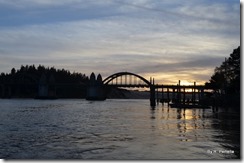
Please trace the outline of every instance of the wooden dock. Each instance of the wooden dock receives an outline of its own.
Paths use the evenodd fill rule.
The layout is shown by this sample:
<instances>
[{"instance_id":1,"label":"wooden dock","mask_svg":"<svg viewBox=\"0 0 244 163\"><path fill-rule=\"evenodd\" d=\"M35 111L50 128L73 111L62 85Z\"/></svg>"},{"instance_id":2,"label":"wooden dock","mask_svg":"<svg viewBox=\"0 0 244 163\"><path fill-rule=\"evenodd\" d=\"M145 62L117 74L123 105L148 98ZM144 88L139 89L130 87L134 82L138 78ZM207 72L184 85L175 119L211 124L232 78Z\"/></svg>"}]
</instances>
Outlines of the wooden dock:
<instances>
[{"instance_id":1,"label":"wooden dock","mask_svg":"<svg viewBox=\"0 0 244 163\"><path fill-rule=\"evenodd\" d=\"M195 81L193 85L181 85L180 80L179 79L179 83L176 85L157 85L155 86L156 92L156 96L157 102L166 103L171 107L178 108L211 108L208 106L203 104L203 102L202 102L205 96L205 86L203 85L196 85L196 83Z\"/></svg>"}]
</instances>

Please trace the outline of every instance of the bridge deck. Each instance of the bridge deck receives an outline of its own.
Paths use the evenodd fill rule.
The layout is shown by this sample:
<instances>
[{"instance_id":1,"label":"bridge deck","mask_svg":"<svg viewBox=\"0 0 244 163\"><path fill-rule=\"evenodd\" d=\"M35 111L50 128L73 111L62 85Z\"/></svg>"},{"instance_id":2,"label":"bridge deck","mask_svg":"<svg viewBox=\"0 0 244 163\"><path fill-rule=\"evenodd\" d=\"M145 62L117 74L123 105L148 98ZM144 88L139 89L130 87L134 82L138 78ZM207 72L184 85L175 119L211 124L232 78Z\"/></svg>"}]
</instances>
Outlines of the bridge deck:
<instances>
[{"instance_id":1,"label":"bridge deck","mask_svg":"<svg viewBox=\"0 0 244 163\"><path fill-rule=\"evenodd\" d=\"M198 89L206 89L204 85L180 85L181 86L177 85L154 85L154 88L163 88L176 89L180 88L181 89L195 89L193 88ZM136 88L149 88L149 86L145 84L108 84L108 86L117 87L121 87Z\"/></svg>"}]
</instances>

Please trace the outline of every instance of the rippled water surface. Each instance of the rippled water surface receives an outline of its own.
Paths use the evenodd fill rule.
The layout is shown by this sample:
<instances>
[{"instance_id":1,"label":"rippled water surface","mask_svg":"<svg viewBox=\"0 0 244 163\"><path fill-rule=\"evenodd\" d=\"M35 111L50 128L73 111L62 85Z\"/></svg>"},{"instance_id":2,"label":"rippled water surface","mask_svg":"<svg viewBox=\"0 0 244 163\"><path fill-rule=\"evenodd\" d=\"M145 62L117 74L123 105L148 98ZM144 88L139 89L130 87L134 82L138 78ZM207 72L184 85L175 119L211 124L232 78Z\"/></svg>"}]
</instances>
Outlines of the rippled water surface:
<instances>
[{"instance_id":1,"label":"rippled water surface","mask_svg":"<svg viewBox=\"0 0 244 163\"><path fill-rule=\"evenodd\" d=\"M152 111L148 100L109 100L98 102L91 102L83 100L12 100L0 100L0 158L7 159L100 159L130 159L213 159L233 159L240 158L240 117L235 114L228 114L221 112L215 113L210 109L179 109L169 108L160 104Z\"/></svg>"}]
</instances>

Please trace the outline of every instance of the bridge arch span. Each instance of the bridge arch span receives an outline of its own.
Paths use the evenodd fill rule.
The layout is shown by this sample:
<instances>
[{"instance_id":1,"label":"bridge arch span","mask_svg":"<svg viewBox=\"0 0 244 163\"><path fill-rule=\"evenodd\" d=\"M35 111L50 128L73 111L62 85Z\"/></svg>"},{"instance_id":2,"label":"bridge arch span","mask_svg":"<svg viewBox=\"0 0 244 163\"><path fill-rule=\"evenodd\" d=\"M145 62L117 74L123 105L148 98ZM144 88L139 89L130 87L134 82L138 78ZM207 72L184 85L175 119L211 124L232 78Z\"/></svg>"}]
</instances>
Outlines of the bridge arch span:
<instances>
[{"instance_id":1,"label":"bridge arch span","mask_svg":"<svg viewBox=\"0 0 244 163\"><path fill-rule=\"evenodd\" d=\"M109 76L103 80L103 84L106 85L111 81L119 77L125 76L127 75L134 76L138 78L144 82L150 87L152 86L152 82L151 84L150 81L149 81L143 77L139 75L129 72L119 72L117 73L116 73L112 75Z\"/></svg>"},{"instance_id":2,"label":"bridge arch span","mask_svg":"<svg viewBox=\"0 0 244 163\"><path fill-rule=\"evenodd\" d=\"M116 73L112 75L111 75L103 80L103 84L106 85L108 85L109 82L117 78L122 77L127 75L134 76L137 78L138 78L144 82L146 83L146 84L150 89L150 105L154 107L156 105L155 98L155 89L154 82L152 83L143 77L139 75L129 72L118 72L120 73Z\"/></svg>"}]
</instances>

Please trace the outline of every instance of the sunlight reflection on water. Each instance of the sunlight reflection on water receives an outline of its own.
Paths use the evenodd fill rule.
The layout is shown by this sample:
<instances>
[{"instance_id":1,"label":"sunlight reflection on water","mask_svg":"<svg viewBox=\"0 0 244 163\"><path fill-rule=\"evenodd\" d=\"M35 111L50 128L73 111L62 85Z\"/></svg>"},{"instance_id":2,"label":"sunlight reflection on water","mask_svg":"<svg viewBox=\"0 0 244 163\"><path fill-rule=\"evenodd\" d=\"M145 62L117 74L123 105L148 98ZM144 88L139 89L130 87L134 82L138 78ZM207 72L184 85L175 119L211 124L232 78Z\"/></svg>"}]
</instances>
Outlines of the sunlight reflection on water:
<instances>
[{"instance_id":1,"label":"sunlight reflection on water","mask_svg":"<svg viewBox=\"0 0 244 163\"><path fill-rule=\"evenodd\" d=\"M231 119L218 113L213 113L211 109L181 109L169 108L165 105L158 105L155 110L151 110L148 100L109 100L98 102L91 102L83 100L1 100L0 113L1 120L0 125L1 134L0 137L0 158L11 159L113 159L198 159L215 159L238 158L240 147L240 129L229 125L241 125L237 118L231 118ZM226 154L220 153L219 150L231 150L235 153ZM210 153L209 150L218 150L216 153Z\"/></svg>"}]
</instances>

